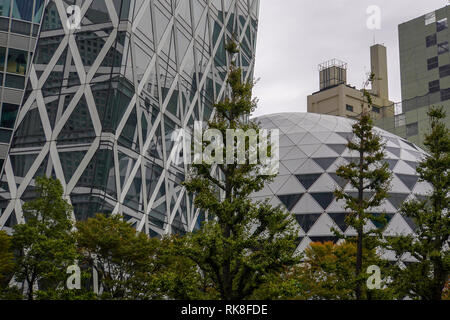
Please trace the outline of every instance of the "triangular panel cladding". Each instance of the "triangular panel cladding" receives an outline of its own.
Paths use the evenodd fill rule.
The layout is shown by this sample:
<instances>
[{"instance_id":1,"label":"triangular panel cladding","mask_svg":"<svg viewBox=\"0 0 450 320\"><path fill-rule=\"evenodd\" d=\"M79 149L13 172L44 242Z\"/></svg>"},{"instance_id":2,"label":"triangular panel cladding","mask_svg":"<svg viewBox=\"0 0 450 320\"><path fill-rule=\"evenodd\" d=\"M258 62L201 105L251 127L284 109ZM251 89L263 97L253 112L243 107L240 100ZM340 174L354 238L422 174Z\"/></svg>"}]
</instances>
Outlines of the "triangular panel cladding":
<instances>
[{"instance_id":1,"label":"triangular panel cladding","mask_svg":"<svg viewBox=\"0 0 450 320\"><path fill-rule=\"evenodd\" d=\"M334 198L334 197L333 193L329 192L331 193L312 193L311 196L321 205L324 210L330 205Z\"/></svg>"},{"instance_id":2,"label":"triangular panel cladding","mask_svg":"<svg viewBox=\"0 0 450 320\"><path fill-rule=\"evenodd\" d=\"M334 222L339 227L342 232L344 232L347 230L348 226L347 222L346 224L346 219L348 215L348 213L328 213L328 214Z\"/></svg>"},{"instance_id":3,"label":"triangular panel cladding","mask_svg":"<svg viewBox=\"0 0 450 320\"><path fill-rule=\"evenodd\" d=\"M337 159L336 157L331 157L333 158L315 158L313 159L321 168L325 170L325 171L329 169L330 167Z\"/></svg>"},{"instance_id":4,"label":"triangular panel cladding","mask_svg":"<svg viewBox=\"0 0 450 320\"><path fill-rule=\"evenodd\" d=\"M302 228L305 232L306 233L308 233L311 228L316 222L322 214L320 213L316 214L305 214L297 215L295 216L297 221Z\"/></svg>"},{"instance_id":5,"label":"triangular panel cladding","mask_svg":"<svg viewBox=\"0 0 450 320\"><path fill-rule=\"evenodd\" d=\"M335 173L328 173L331 178L336 182L341 189L344 189L348 182L347 180L339 176Z\"/></svg>"},{"instance_id":6,"label":"triangular panel cladding","mask_svg":"<svg viewBox=\"0 0 450 320\"><path fill-rule=\"evenodd\" d=\"M346 144L328 144L327 146L331 149L335 151L338 155L340 155L346 150L347 146Z\"/></svg>"},{"instance_id":7,"label":"triangular panel cladding","mask_svg":"<svg viewBox=\"0 0 450 320\"><path fill-rule=\"evenodd\" d=\"M404 194L390 193L388 198L389 200L396 209L400 209L401 206L407 198L408 198L409 194Z\"/></svg>"},{"instance_id":8,"label":"triangular panel cladding","mask_svg":"<svg viewBox=\"0 0 450 320\"><path fill-rule=\"evenodd\" d=\"M281 202L285 205L288 210L291 211L295 206L301 198L304 195L302 194L292 194L290 195L277 195L277 196Z\"/></svg>"},{"instance_id":9,"label":"triangular panel cladding","mask_svg":"<svg viewBox=\"0 0 450 320\"><path fill-rule=\"evenodd\" d=\"M323 174L307 174L303 175L296 175L297 178L304 187L304 188L308 190L320 177Z\"/></svg>"},{"instance_id":10,"label":"triangular panel cladding","mask_svg":"<svg viewBox=\"0 0 450 320\"><path fill-rule=\"evenodd\" d=\"M414 175L410 175L396 174L397 177L412 191L414 188L419 178L418 176Z\"/></svg>"}]
</instances>

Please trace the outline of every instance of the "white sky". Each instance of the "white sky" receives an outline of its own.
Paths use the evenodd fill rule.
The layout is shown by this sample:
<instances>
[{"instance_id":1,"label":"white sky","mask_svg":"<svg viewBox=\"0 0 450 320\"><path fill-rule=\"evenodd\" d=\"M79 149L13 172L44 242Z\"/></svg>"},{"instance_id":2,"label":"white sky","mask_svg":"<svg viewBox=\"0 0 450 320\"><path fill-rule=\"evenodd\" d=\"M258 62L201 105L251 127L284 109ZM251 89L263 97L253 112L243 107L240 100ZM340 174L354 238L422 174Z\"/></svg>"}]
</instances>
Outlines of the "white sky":
<instances>
[{"instance_id":1,"label":"white sky","mask_svg":"<svg viewBox=\"0 0 450 320\"><path fill-rule=\"evenodd\" d=\"M255 78L260 79L254 90L254 94L259 100L258 108L254 116L282 112L307 112L307 96L319 89L318 64L334 58L342 60L348 63L347 83L360 89L370 68L370 46L375 42L384 44L388 51L388 63L390 98L395 102L401 101L398 37L398 25L445 6L449 0L268 0L261 1L256 61ZM370 30L367 26L367 20L370 16L366 13L367 7L377 5L381 10L381 30Z\"/></svg>"}]
</instances>

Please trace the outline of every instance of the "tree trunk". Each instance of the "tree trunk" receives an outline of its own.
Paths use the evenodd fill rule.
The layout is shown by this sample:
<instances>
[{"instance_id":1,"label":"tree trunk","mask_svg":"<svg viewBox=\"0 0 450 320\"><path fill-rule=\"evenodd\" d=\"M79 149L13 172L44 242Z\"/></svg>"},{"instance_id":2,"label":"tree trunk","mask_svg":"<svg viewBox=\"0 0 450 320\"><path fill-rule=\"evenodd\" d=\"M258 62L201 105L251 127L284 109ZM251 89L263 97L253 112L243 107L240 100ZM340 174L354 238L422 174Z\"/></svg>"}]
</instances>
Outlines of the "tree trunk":
<instances>
[{"instance_id":1,"label":"tree trunk","mask_svg":"<svg viewBox=\"0 0 450 320\"><path fill-rule=\"evenodd\" d=\"M362 296L362 286L361 282L359 278L362 271L363 248L363 229L362 227L358 229L357 246L356 267L356 276L357 280L355 294L356 292L356 298L357 300L361 300Z\"/></svg>"}]
</instances>

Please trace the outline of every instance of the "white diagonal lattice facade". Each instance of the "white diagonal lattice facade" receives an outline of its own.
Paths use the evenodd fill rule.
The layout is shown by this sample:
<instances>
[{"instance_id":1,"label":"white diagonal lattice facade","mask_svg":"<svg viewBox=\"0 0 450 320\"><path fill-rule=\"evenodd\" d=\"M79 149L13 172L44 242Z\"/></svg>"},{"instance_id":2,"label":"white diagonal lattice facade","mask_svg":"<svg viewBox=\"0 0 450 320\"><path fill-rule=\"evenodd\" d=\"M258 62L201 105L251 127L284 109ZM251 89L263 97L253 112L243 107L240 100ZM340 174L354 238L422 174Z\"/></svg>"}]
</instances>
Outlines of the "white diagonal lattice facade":
<instances>
[{"instance_id":1,"label":"white diagonal lattice facade","mask_svg":"<svg viewBox=\"0 0 450 320\"><path fill-rule=\"evenodd\" d=\"M25 95L17 118L13 137L2 177L0 227L7 228L23 221L22 203L34 197L34 179L38 176L51 175L61 180L67 200L74 206L75 219L83 219L99 212L121 214L139 230L153 235L194 230L203 216L192 204L192 198L181 185L188 168L187 164L178 165L172 161L176 149L171 137L178 128L190 130L195 120L208 120L214 112L213 105L225 95L228 59L224 46L233 36L242 46L237 60L243 71L243 77L250 79L253 74L259 0L97 0L71 1L53 0L47 5ZM75 20L67 12L72 12L72 5L79 6L81 14L79 28L73 28Z\"/></svg>"}]
</instances>

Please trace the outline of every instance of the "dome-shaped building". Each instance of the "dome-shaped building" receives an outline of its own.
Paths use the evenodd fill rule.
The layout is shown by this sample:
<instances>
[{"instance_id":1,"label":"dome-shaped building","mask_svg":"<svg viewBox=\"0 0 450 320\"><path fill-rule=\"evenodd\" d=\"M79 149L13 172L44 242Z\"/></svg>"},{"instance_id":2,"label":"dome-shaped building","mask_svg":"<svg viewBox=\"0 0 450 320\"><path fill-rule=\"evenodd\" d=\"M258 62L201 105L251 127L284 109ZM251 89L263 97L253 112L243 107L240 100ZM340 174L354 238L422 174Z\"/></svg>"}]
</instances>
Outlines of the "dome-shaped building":
<instances>
[{"instance_id":1,"label":"dome-shaped building","mask_svg":"<svg viewBox=\"0 0 450 320\"><path fill-rule=\"evenodd\" d=\"M261 191L253 195L255 200L264 200L269 198L272 205L284 205L296 218L300 227L299 232L300 243L298 248L301 252L312 242L337 241L331 229L333 227L350 236L356 234L355 230L345 224L346 211L343 206L343 201L336 201L333 191L339 186L349 193L356 193L347 182L336 175L336 169L352 160L358 156L346 147L348 139L352 137L352 126L355 120L339 117L308 113L285 113L262 116L256 119L264 129L280 129L280 164L279 175ZM419 182L416 170L419 161L424 157L425 153L422 149L403 139L379 128L374 129L382 136L386 146L385 159L393 173L389 198L378 208L372 209L375 214L387 213L388 223L384 230L385 235L405 234L412 233L414 226L412 221L401 216L397 211L403 202L413 198L426 195L430 190L428 183ZM380 227L377 222L368 222L367 229Z\"/></svg>"}]
</instances>

